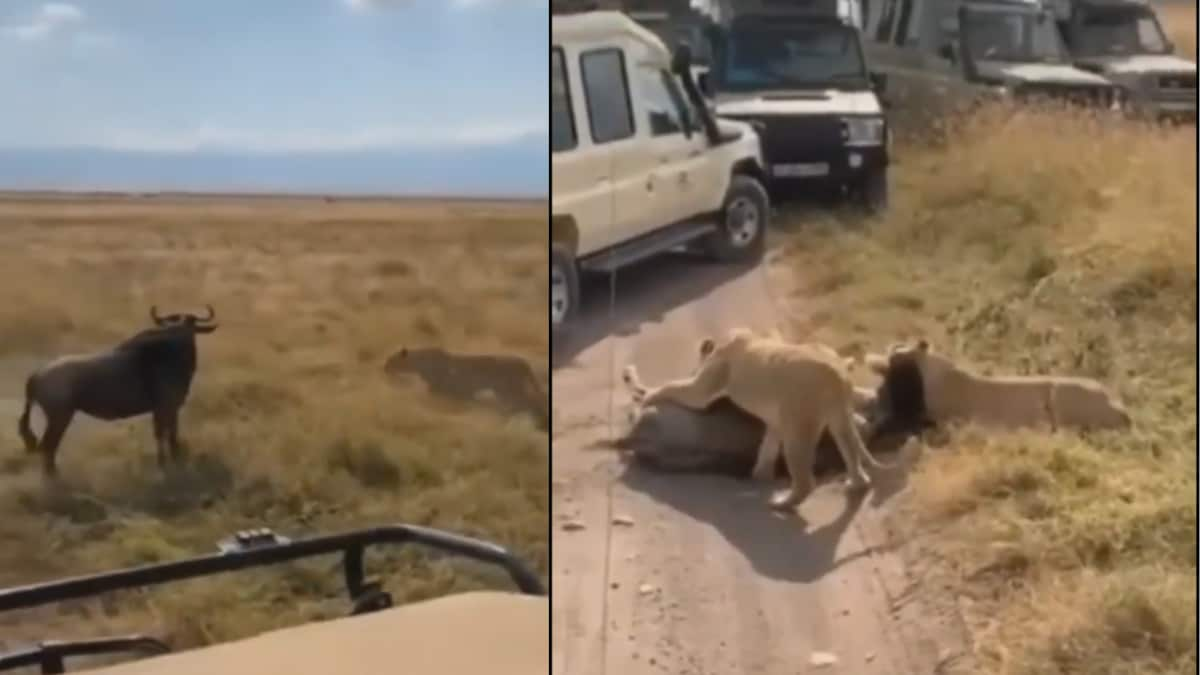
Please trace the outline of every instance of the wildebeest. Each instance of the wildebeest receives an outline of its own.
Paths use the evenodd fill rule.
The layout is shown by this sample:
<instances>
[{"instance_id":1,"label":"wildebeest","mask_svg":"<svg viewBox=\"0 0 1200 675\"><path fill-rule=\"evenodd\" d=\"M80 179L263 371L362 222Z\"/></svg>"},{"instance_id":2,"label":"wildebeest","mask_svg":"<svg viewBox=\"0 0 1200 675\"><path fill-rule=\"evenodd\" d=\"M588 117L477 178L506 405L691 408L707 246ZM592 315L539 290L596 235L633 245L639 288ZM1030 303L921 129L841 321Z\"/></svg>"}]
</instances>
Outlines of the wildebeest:
<instances>
[{"instance_id":1,"label":"wildebeest","mask_svg":"<svg viewBox=\"0 0 1200 675\"><path fill-rule=\"evenodd\" d=\"M55 456L64 434L77 411L106 422L148 414L152 415L159 465L164 467L168 445L172 459L179 456L178 412L187 397L197 364L195 335L210 333L217 328L213 307L207 306L207 316L184 314L158 315L156 307L151 307L150 314L154 326L140 332L108 350L87 354L62 356L44 365L28 377L25 388L25 406L18 425L27 452L42 452L44 473L50 477L57 473ZM46 419L46 427L39 443L30 426L29 415L34 402L42 409Z\"/></svg>"},{"instance_id":2,"label":"wildebeest","mask_svg":"<svg viewBox=\"0 0 1200 675\"><path fill-rule=\"evenodd\" d=\"M730 474L736 476L747 476L754 464L765 428L759 420L723 397L701 412L669 402L660 403L642 410L627 433L613 442L612 447L631 452L636 459L658 470L677 473L692 472ZM873 396L874 404L861 411L867 418L859 430L864 440L872 449L894 450L906 438L932 426L927 417L923 387L919 372L912 363L892 358ZM844 461L828 433L822 433L813 472L824 475L845 471ZM786 474L786 466L780 456L775 467L777 475Z\"/></svg>"}]
</instances>

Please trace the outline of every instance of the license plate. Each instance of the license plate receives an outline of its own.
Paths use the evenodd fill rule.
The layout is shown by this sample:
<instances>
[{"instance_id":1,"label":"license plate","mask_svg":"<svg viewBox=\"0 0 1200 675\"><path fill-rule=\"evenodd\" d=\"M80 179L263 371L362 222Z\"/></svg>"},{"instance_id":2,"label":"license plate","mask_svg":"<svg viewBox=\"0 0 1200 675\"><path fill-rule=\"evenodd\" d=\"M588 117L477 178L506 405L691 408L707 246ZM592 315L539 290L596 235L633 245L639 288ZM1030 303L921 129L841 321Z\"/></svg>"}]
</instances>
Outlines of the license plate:
<instances>
[{"instance_id":1,"label":"license plate","mask_svg":"<svg viewBox=\"0 0 1200 675\"><path fill-rule=\"evenodd\" d=\"M772 166L773 176L781 178L796 178L826 176L829 172L829 165L826 163L801 163L797 164L776 164Z\"/></svg>"}]
</instances>

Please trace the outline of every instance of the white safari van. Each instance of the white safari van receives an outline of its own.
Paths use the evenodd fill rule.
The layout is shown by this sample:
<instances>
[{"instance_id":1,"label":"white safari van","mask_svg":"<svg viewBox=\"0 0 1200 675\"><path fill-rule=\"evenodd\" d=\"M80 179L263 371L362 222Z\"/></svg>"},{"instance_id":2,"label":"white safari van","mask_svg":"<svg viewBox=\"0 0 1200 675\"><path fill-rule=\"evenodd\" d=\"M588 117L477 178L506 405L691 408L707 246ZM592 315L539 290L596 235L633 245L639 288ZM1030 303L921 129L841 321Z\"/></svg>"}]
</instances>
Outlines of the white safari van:
<instances>
[{"instance_id":1,"label":"white safari van","mask_svg":"<svg viewBox=\"0 0 1200 675\"><path fill-rule=\"evenodd\" d=\"M578 310L580 273L606 273L666 250L694 244L721 261L753 261L762 256L770 209L763 183L764 173L759 137L748 123L714 119L690 75L690 54L685 47L673 56L659 38L623 14L604 10L553 15L551 51L552 241L550 322L556 332L568 324Z\"/></svg>"}]
</instances>

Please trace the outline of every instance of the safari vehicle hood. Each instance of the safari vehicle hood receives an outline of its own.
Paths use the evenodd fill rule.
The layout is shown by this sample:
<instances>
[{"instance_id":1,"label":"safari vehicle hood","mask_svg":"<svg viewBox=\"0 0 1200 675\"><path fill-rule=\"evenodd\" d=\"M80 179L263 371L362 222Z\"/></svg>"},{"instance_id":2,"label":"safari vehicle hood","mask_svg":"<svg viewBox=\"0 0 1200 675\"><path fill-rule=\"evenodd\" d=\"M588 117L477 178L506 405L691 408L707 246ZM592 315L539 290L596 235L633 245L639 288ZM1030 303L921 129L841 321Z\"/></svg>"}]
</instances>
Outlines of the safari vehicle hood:
<instances>
[{"instance_id":1,"label":"safari vehicle hood","mask_svg":"<svg viewBox=\"0 0 1200 675\"><path fill-rule=\"evenodd\" d=\"M1110 82L1102 76L1088 72L1067 64L1043 63L1009 63L990 61L980 61L975 64L979 74L987 78L1013 82L1036 84L1104 87L1111 86Z\"/></svg>"},{"instance_id":2,"label":"safari vehicle hood","mask_svg":"<svg viewBox=\"0 0 1200 675\"><path fill-rule=\"evenodd\" d=\"M1080 59L1081 63L1093 65L1102 69L1105 73L1118 76L1127 75L1156 74L1170 75L1181 74L1195 74L1198 66L1192 62L1174 55L1131 55L1129 56L1115 56L1095 57Z\"/></svg>"},{"instance_id":3,"label":"safari vehicle hood","mask_svg":"<svg viewBox=\"0 0 1200 675\"><path fill-rule=\"evenodd\" d=\"M717 115L740 117L827 115L861 115L882 114L882 109L874 91L849 91L827 89L821 90L776 91L751 95L735 94L718 94L715 102Z\"/></svg>"},{"instance_id":4,"label":"safari vehicle hood","mask_svg":"<svg viewBox=\"0 0 1200 675\"><path fill-rule=\"evenodd\" d=\"M485 673L492 675L527 675L548 674L549 598L497 592L471 592L405 605L391 609L269 632L244 640L79 672L91 675L213 675L223 673L251 673L301 675L330 675L338 672L359 675L390 675L400 672L446 675Z\"/></svg>"}]
</instances>

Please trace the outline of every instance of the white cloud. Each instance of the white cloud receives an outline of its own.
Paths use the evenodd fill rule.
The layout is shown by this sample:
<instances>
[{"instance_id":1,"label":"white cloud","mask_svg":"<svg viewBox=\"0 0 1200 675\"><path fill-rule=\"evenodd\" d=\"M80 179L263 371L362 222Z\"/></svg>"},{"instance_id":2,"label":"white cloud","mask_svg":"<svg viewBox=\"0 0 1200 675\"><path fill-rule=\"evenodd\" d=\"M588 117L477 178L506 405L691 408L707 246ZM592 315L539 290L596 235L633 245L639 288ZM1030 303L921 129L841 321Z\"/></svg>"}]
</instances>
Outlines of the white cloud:
<instances>
[{"instance_id":1,"label":"white cloud","mask_svg":"<svg viewBox=\"0 0 1200 675\"><path fill-rule=\"evenodd\" d=\"M394 8L410 4L411 0L342 0L344 4L354 11L363 12L384 9Z\"/></svg>"},{"instance_id":2,"label":"white cloud","mask_svg":"<svg viewBox=\"0 0 1200 675\"><path fill-rule=\"evenodd\" d=\"M135 151L186 152L201 150L228 150L258 152L324 152L370 150L401 150L406 148L477 147L503 144L549 131L544 120L526 120L437 127L381 127L342 132L323 130L303 130L279 132L268 132L213 126L207 126L175 131L157 131L121 129L108 131L95 140L78 139L73 145L85 145L110 149Z\"/></svg>"},{"instance_id":3,"label":"white cloud","mask_svg":"<svg viewBox=\"0 0 1200 675\"><path fill-rule=\"evenodd\" d=\"M354 11L361 12L399 8L411 5L417 0L341 0L345 5ZM486 6L509 5L518 5L547 6L547 0L451 0L451 5L457 8L469 8Z\"/></svg>"},{"instance_id":4,"label":"white cloud","mask_svg":"<svg viewBox=\"0 0 1200 675\"><path fill-rule=\"evenodd\" d=\"M85 18L84 12L76 6L71 4L58 2L48 2L41 5L39 9L23 23L0 27L0 34L24 41L36 41L43 40L58 34L68 32L83 22Z\"/></svg>"}]
</instances>

